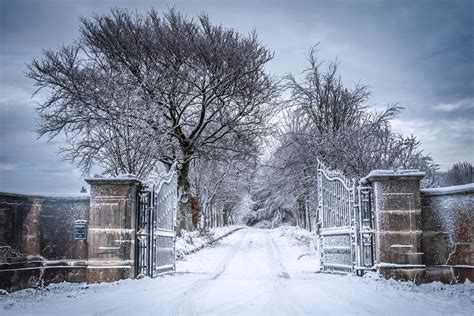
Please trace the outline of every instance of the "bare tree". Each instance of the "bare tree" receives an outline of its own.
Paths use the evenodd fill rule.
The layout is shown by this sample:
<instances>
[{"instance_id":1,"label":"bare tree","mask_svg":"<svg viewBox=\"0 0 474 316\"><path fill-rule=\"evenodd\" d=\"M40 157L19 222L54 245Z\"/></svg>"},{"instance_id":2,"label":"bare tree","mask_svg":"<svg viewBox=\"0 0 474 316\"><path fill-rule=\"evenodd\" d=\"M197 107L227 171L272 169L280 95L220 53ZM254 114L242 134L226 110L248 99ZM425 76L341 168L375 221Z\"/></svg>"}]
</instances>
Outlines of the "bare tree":
<instances>
[{"instance_id":1,"label":"bare tree","mask_svg":"<svg viewBox=\"0 0 474 316\"><path fill-rule=\"evenodd\" d=\"M412 135L407 137L393 133L389 122L401 112L402 108L396 104L387 105L386 110L379 112L371 110L366 104L371 94L367 86L357 84L352 88L345 87L337 71L337 62L329 63L325 69L324 64L318 61L315 48L309 52L309 67L303 72L304 76L300 81L293 76L287 76L287 87L291 93L288 103L287 119L276 138L273 153L266 163L258 179L258 189L254 191L255 211L262 218L285 218L300 226L310 229L314 228L317 221L317 182L317 158L326 162L331 168L341 170L346 176L359 179L375 169L399 169L416 168L427 172L429 176L425 185L429 185L435 174L437 167L429 155L424 154L416 137Z\"/></svg>"},{"instance_id":2,"label":"bare tree","mask_svg":"<svg viewBox=\"0 0 474 316\"><path fill-rule=\"evenodd\" d=\"M334 168L338 168L349 176L362 177L372 169L389 168L413 168L430 169L432 160L429 156L424 155L419 149L419 142L414 136L404 137L393 133L390 126L390 121L396 117L403 108L396 104L389 104L385 110L380 112L370 111L366 103L371 95L368 86L357 84L352 88L346 88L337 72L337 62L329 63L326 70L323 69L323 63L318 61L316 49L312 48L309 53L309 67L304 71L305 77L300 81L296 80L293 76L289 76L287 85L291 92L290 104L294 107L294 115L299 117L293 119L289 132L294 135L309 148L313 148L312 154L326 161Z\"/></svg>"},{"instance_id":3,"label":"bare tree","mask_svg":"<svg viewBox=\"0 0 474 316\"><path fill-rule=\"evenodd\" d=\"M180 166L179 185L185 194L190 191L189 173L191 160L204 155L211 155L218 151L230 151L244 155L256 154L262 137L267 134L269 120L275 110L273 102L279 93L277 82L263 68L274 56L260 41L255 32L243 35L230 28L212 24L206 15L200 15L196 20L187 18L173 9L162 16L152 9L145 15L133 14L125 10L115 9L108 15L97 15L90 19L83 18L78 42L55 51L46 51L41 61L33 60L27 75L34 80L39 89L49 89L49 99L39 106L40 122L39 134L53 138L61 133L70 134L66 157L87 168L95 161L112 174L124 170L144 173L158 161L169 165L178 159ZM186 203L182 208L180 228L191 228L190 204ZM132 168L127 166L138 159L138 165ZM107 142L106 132L116 141ZM118 162L127 154L131 156L124 162ZM114 160L103 158L117 156Z\"/></svg>"},{"instance_id":4,"label":"bare tree","mask_svg":"<svg viewBox=\"0 0 474 316\"><path fill-rule=\"evenodd\" d=\"M330 62L325 71L321 68L325 65L317 58L317 44L309 52L308 57L309 67L303 71L304 79L300 82L292 75L288 75L288 87L291 92L291 97L290 101L292 106L297 108L299 114L312 124L319 134L333 133L343 128L358 124L366 108L364 102L368 100L370 93L367 86L358 84L352 89L344 87L341 79L337 72L338 68L338 62Z\"/></svg>"}]
</instances>

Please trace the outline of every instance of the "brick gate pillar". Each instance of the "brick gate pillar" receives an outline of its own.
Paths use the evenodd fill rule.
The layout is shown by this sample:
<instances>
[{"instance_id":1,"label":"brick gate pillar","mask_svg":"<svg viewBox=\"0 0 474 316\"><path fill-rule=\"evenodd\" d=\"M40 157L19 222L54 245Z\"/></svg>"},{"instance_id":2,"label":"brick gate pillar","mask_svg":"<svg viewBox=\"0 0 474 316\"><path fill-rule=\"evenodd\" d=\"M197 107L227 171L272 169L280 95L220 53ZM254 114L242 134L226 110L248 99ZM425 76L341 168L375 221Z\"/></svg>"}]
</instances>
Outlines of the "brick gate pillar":
<instances>
[{"instance_id":1,"label":"brick gate pillar","mask_svg":"<svg viewBox=\"0 0 474 316\"><path fill-rule=\"evenodd\" d=\"M135 265L135 238L136 216L136 194L143 184L139 179L132 177L120 177L111 179L101 178L85 179L91 185L90 212L88 224L88 253L87 282L115 281L121 279L134 277Z\"/></svg>"},{"instance_id":2,"label":"brick gate pillar","mask_svg":"<svg viewBox=\"0 0 474 316\"><path fill-rule=\"evenodd\" d=\"M419 283L423 278L426 270L422 262L422 237L420 191L420 181L426 174L417 170L401 170L396 172L388 170L374 170L365 178L372 183L373 188L375 225L375 253L378 272L386 278L392 278L400 280L411 280Z\"/></svg>"}]
</instances>

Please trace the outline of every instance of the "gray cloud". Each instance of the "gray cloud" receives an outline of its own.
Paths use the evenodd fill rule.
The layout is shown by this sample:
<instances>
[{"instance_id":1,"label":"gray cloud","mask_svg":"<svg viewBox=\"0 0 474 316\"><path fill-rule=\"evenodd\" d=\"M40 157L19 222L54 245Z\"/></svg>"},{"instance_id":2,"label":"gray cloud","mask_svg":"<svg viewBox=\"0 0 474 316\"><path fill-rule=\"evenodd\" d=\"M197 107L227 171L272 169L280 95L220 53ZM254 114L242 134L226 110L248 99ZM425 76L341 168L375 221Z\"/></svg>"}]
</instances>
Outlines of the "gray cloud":
<instances>
[{"instance_id":1,"label":"gray cloud","mask_svg":"<svg viewBox=\"0 0 474 316\"><path fill-rule=\"evenodd\" d=\"M191 16L206 11L212 20L245 32L256 29L263 43L275 51L275 57L268 69L279 76L292 72L297 74L305 68L305 54L313 44L320 42L320 58L327 61L338 58L343 79L348 86L358 81L371 86L373 93L371 104L379 107L396 101L407 109L393 125L396 131L405 134L415 134L420 138L424 150L431 153L444 169L459 160L474 161L473 137L474 115L473 103L474 95L473 22L474 1L296 1L219 1L215 0L166 2L148 1L125 1L59 0L33 1L18 0L0 2L0 171L0 190L44 193L48 192L77 193L83 184L78 171L66 162L61 162L57 154L61 140L47 143L45 139L37 140L34 132L36 115L34 109L36 100L31 98L34 88L31 81L24 77L25 66L31 59L40 57L43 48L54 48L63 43L70 43L77 38L79 26L78 16L90 16L93 12L106 13L112 7L123 7L143 12L153 6L158 10L173 6Z\"/></svg>"}]
</instances>

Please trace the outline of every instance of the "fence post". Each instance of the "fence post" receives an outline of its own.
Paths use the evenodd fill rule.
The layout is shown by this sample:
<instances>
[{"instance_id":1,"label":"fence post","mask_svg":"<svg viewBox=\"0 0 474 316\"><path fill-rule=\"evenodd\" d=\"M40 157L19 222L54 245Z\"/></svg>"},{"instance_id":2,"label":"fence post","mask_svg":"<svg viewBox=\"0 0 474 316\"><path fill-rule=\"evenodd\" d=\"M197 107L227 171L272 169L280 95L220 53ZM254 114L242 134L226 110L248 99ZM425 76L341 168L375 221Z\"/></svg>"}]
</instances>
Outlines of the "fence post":
<instances>
[{"instance_id":1,"label":"fence post","mask_svg":"<svg viewBox=\"0 0 474 316\"><path fill-rule=\"evenodd\" d=\"M90 206L90 212L88 224L88 253L89 263L87 269L87 282L115 281L120 279L131 278L135 276L135 236L137 204L136 200L137 192L142 185L141 181L134 177L121 177L111 179L101 178L85 179L91 185Z\"/></svg>"},{"instance_id":2,"label":"fence post","mask_svg":"<svg viewBox=\"0 0 474 316\"><path fill-rule=\"evenodd\" d=\"M366 178L373 185L373 196L375 231L375 254L378 272L386 278L393 278L399 280L408 280L419 282L425 277L425 267L422 263L422 237L420 191L420 181L426 174L417 170L401 170L396 172L388 170L373 170Z\"/></svg>"}]
</instances>

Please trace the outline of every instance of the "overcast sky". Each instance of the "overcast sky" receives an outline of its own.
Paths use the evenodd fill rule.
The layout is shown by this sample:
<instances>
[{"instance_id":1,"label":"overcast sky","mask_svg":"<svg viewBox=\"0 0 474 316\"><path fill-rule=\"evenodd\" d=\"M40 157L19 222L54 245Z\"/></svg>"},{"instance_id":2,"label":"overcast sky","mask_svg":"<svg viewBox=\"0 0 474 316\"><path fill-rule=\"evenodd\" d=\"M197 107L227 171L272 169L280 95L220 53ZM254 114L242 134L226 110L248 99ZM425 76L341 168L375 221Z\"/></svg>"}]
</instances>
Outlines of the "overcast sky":
<instances>
[{"instance_id":1,"label":"overcast sky","mask_svg":"<svg viewBox=\"0 0 474 316\"><path fill-rule=\"evenodd\" d=\"M47 143L46 139L37 139L35 132L35 99L30 97L34 91L33 82L24 77L25 65L34 58L40 58L43 49L73 42L78 36L79 16L89 17L93 12L106 13L113 6L144 12L153 6L160 11L173 6L191 16L204 12L215 22L246 32L256 29L263 43L276 53L268 69L276 75L301 72L305 66L305 55L312 45L320 42L320 55L323 60L339 59L341 74L345 83L351 85L359 81L370 86L373 93L370 105L381 107L397 101L406 110L393 124L395 131L404 134L415 134L421 141L423 150L431 154L443 170L458 161L474 161L474 1L315 1L213 1L209 0L191 1L173 1L36 0L0 0L0 187L0 191L59 195L76 194L84 184L80 172L68 162L62 162L57 154L61 140Z\"/></svg>"}]
</instances>

